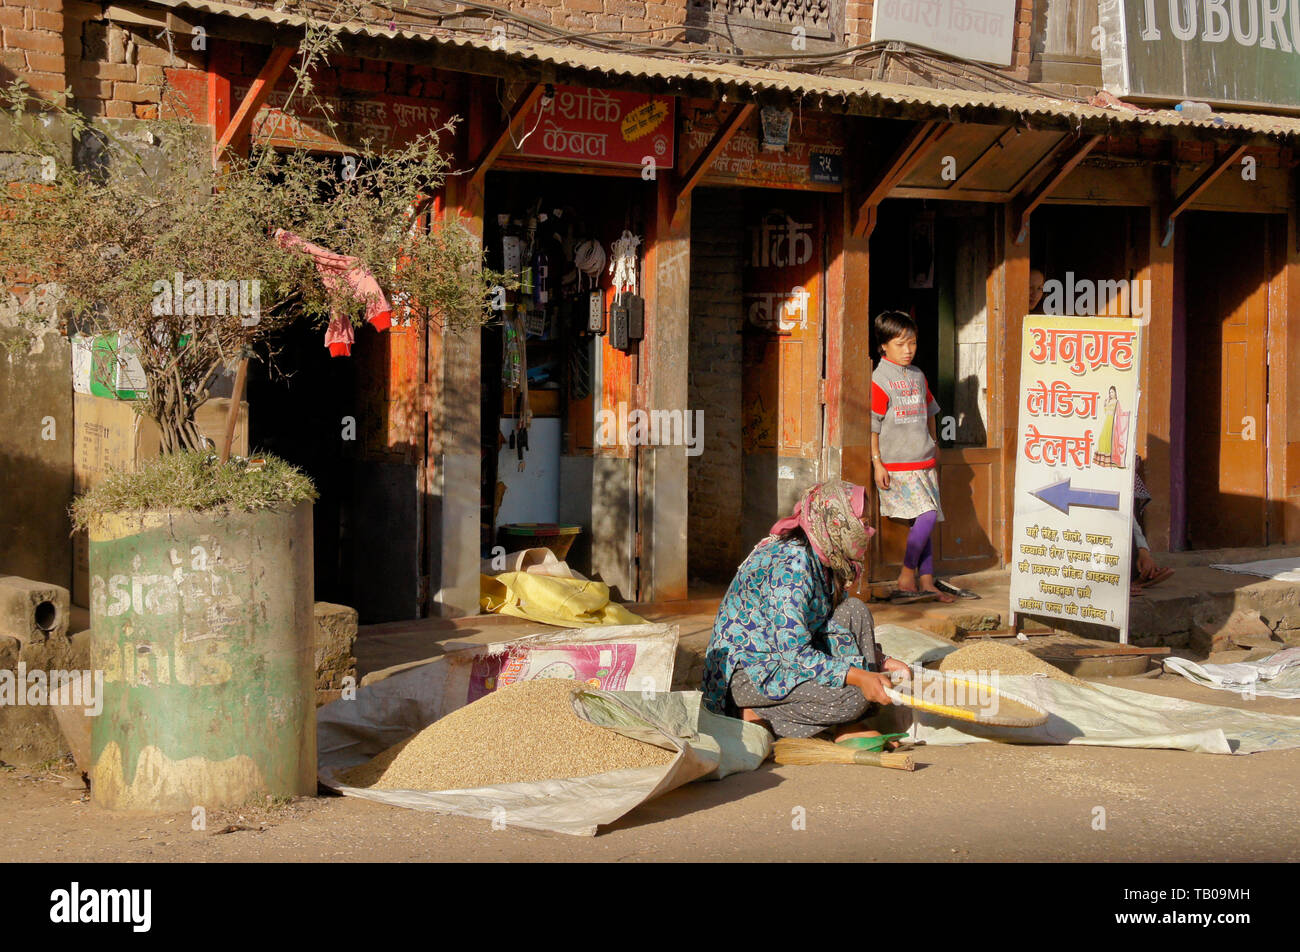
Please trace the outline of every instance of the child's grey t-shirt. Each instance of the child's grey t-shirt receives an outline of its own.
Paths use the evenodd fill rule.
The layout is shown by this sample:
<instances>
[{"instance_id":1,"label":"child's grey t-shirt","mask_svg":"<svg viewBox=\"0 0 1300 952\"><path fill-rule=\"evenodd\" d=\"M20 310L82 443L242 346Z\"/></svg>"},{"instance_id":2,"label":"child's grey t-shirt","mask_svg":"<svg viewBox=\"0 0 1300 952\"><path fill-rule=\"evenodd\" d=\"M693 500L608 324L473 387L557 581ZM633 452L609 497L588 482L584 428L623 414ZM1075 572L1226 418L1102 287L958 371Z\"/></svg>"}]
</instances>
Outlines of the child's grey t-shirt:
<instances>
[{"instance_id":1,"label":"child's grey t-shirt","mask_svg":"<svg viewBox=\"0 0 1300 952\"><path fill-rule=\"evenodd\" d=\"M905 471L932 468L936 462L936 446L928 431L928 416L939 414L939 408L930 391L924 373L913 365L899 365L882 357L872 375L872 431L879 434L880 455L887 471Z\"/></svg>"}]
</instances>

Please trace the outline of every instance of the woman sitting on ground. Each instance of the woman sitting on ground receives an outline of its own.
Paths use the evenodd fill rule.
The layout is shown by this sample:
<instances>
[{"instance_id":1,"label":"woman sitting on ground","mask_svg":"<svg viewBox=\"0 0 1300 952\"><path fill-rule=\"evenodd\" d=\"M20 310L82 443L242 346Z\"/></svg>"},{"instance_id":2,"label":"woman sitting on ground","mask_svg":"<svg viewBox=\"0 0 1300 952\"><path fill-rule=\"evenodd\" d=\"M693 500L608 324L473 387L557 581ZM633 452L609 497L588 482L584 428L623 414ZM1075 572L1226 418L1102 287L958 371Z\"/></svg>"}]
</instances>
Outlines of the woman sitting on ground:
<instances>
[{"instance_id":1,"label":"woman sitting on ground","mask_svg":"<svg viewBox=\"0 0 1300 952\"><path fill-rule=\"evenodd\" d=\"M814 486L802 498L791 516L778 522L742 563L720 606L706 655L703 683L704 704L714 712L764 724L779 737L807 738L830 728L836 741L879 734L860 723L872 704L890 704L884 689L892 682L888 672L909 672L905 663L884 657L875 643L872 614L860 599L844 596L861 574L873 529L864 524L866 497L863 487L836 480Z\"/></svg>"}]
</instances>

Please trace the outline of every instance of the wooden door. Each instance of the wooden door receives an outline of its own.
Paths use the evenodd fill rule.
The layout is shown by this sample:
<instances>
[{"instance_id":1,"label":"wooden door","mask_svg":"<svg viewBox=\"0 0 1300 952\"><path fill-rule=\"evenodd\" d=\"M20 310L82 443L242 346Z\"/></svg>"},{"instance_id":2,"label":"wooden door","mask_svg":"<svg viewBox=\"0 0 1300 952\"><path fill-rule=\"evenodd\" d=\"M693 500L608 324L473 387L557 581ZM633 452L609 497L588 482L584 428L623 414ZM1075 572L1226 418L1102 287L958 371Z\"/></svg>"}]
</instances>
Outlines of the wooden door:
<instances>
[{"instance_id":1,"label":"wooden door","mask_svg":"<svg viewBox=\"0 0 1300 952\"><path fill-rule=\"evenodd\" d=\"M1185 224L1189 244L1187 258L1187 446L1188 538L1190 548L1261 546L1268 542L1266 444L1269 245L1267 220L1257 215L1191 214Z\"/></svg>"},{"instance_id":2,"label":"wooden door","mask_svg":"<svg viewBox=\"0 0 1300 952\"><path fill-rule=\"evenodd\" d=\"M746 196L746 245L742 276L744 291L742 337L742 492L743 496L742 553L764 536L775 520L789 513L801 494L818 481L821 452L822 407L818 396L822 372L823 289L824 285L823 212L821 196L812 193L754 191Z\"/></svg>"}]
</instances>

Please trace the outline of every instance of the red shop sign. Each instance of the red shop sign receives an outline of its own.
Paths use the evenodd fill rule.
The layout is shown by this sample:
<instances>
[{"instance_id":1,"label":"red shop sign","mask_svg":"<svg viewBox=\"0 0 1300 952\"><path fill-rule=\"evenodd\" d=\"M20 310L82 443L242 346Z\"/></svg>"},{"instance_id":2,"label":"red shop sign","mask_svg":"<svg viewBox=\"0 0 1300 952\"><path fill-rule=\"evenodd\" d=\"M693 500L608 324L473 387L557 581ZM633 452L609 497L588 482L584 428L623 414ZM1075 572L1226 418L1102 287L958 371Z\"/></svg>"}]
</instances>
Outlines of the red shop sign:
<instances>
[{"instance_id":1,"label":"red shop sign","mask_svg":"<svg viewBox=\"0 0 1300 952\"><path fill-rule=\"evenodd\" d=\"M556 159L593 165L645 168L647 156L653 158L656 169L671 169L674 163L675 125L674 101L672 97L557 85L553 100L539 102L524 124L529 133L517 153L526 156Z\"/></svg>"}]
</instances>

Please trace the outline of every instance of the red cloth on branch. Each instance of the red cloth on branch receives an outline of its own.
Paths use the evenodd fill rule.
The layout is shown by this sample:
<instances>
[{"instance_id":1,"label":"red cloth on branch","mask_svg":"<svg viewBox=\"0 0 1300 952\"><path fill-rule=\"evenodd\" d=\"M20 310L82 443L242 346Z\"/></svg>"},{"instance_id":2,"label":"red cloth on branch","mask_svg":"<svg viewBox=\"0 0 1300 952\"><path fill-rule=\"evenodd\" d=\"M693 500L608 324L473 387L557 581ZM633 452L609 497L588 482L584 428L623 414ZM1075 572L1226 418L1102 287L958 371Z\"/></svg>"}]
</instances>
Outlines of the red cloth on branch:
<instances>
[{"instance_id":1,"label":"red cloth on branch","mask_svg":"<svg viewBox=\"0 0 1300 952\"><path fill-rule=\"evenodd\" d=\"M274 239L280 247L301 252L312 258L326 288L333 292L350 287L353 298L366 302L366 319L378 331L386 330L392 323L392 309L376 278L357 258L332 252L283 229L276 229ZM330 351L331 356L348 356L355 339L352 326L346 315L334 310L325 335L325 345Z\"/></svg>"}]
</instances>

